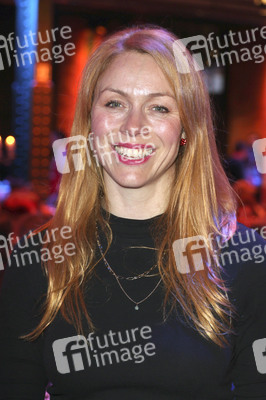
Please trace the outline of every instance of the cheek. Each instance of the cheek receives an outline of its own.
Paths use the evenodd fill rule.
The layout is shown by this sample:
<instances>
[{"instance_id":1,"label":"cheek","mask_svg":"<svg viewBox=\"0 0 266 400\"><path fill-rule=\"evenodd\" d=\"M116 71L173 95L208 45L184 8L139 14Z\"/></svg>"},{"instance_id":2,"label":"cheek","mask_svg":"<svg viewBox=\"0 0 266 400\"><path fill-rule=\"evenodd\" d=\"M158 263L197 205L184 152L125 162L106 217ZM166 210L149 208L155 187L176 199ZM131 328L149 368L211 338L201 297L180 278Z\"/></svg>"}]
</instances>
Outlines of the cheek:
<instances>
[{"instance_id":1,"label":"cheek","mask_svg":"<svg viewBox=\"0 0 266 400\"><path fill-rule=\"evenodd\" d=\"M165 145L169 145L170 146L175 145L178 143L180 136L181 132L181 128L180 124L175 121L176 122L169 122L169 121L164 123L158 124L156 131L157 135Z\"/></svg>"},{"instance_id":2,"label":"cheek","mask_svg":"<svg viewBox=\"0 0 266 400\"><path fill-rule=\"evenodd\" d=\"M92 132L97 136L101 137L108 134L109 132L114 130L116 128L117 122L117 117L114 116L107 113L103 110L96 109L92 111L91 128Z\"/></svg>"},{"instance_id":3,"label":"cheek","mask_svg":"<svg viewBox=\"0 0 266 400\"><path fill-rule=\"evenodd\" d=\"M106 122L101 112L97 111L93 111L92 113L91 120L91 129L93 133L97 136L102 136L104 135Z\"/></svg>"}]
</instances>

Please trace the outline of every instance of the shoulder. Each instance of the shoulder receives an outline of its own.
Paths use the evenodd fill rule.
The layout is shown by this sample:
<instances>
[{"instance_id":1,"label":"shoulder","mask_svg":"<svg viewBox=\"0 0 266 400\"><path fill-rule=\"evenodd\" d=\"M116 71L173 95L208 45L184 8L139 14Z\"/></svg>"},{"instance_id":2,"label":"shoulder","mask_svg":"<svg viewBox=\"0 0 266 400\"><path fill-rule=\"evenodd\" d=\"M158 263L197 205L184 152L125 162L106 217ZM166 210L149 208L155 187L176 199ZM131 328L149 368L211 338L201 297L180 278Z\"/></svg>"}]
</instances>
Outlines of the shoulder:
<instances>
[{"instance_id":1,"label":"shoulder","mask_svg":"<svg viewBox=\"0 0 266 400\"><path fill-rule=\"evenodd\" d=\"M262 227L261 229L251 229L239 223L238 222L236 231L228 241L220 245L221 249L220 251L219 262L223 271L222 275L227 284L231 289L237 303L242 304L242 305L248 301L253 304L257 301L266 301L266 242L264 238L266 237L266 227Z\"/></svg>"},{"instance_id":2,"label":"shoulder","mask_svg":"<svg viewBox=\"0 0 266 400\"><path fill-rule=\"evenodd\" d=\"M16 245L12 245L12 238L14 242L14 235L10 234L5 241L5 250L7 261L5 267L3 283L4 286L11 284L11 281L17 283L23 283L28 285L32 291L43 289L47 287L47 279L44 268L44 264L48 262L56 266L62 264L65 260L67 256L73 256L76 250L74 244L71 240L72 235L70 226L62 226L61 228L45 229L40 232L32 234L31 232L25 235L17 241Z\"/></svg>"},{"instance_id":3,"label":"shoulder","mask_svg":"<svg viewBox=\"0 0 266 400\"><path fill-rule=\"evenodd\" d=\"M4 266L3 282L2 283L1 293L6 294L12 292L16 297L20 295L24 296L40 292L46 290L46 278L43 266L43 261L42 257L43 247L42 238L45 232L41 232L32 236L28 235L25 235L19 239L16 243L12 243L12 234L6 239L4 249L6 262Z\"/></svg>"},{"instance_id":4,"label":"shoulder","mask_svg":"<svg viewBox=\"0 0 266 400\"><path fill-rule=\"evenodd\" d=\"M2 335L15 335L19 336L23 334L28 333L37 325L42 305L46 297L48 283L40 255L42 250L41 236L35 236L33 241L25 234L19 241L12 250L13 245L7 241L8 248L5 248L6 252L13 250L11 254L7 256L7 262L5 266L3 279L0 292L0 324L3 329Z\"/></svg>"},{"instance_id":5,"label":"shoulder","mask_svg":"<svg viewBox=\"0 0 266 400\"><path fill-rule=\"evenodd\" d=\"M232 236L225 243L217 242L220 250L220 265L229 271L244 271L264 270L266 266L266 242L264 237L266 237L266 229L261 228L261 230L249 228L239 223L238 222L237 228Z\"/></svg>"}]
</instances>

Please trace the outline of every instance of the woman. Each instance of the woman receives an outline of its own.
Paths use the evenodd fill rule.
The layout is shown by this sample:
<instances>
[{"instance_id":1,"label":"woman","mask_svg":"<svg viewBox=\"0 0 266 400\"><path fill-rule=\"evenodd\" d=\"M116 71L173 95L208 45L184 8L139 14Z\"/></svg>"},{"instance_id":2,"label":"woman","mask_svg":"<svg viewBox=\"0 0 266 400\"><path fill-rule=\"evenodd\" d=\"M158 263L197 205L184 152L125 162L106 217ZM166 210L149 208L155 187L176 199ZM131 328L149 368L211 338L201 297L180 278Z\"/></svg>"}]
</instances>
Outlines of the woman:
<instances>
[{"instance_id":1,"label":"woman","mask_svg":"<svg viewBox=\"0 0 266 400\"><path fill-rule=\"evenodd\" d=\"M177 71L184 56L176 52L180 59L175 61L173 45L177 38L166 30L154 27L125 29L109 37L93 54L84 70L69 147L65 173L62 177L56 213L44 234L37 233L28 240L26 248L32 256L17 269L14 262L22 259L23 245L14 251L12 264L6 275L2 295L1 318L1 350L6 363L1 378L0 399L42 399L47 382L51 399L189 399L266 398L266 382L262 364L261 339L266 338L265 295L266 271L265 262L258 262L252 252L253 246L262 247L265 243L257 234L235 224L235 199L220 163L215 144L208 96L202 79L189 53L184 53L190 69L187 73ZM244 237L251 257L240 258ZM55 246L59 249L64 260L55 258Z\"/></svg>"}]
</instances>

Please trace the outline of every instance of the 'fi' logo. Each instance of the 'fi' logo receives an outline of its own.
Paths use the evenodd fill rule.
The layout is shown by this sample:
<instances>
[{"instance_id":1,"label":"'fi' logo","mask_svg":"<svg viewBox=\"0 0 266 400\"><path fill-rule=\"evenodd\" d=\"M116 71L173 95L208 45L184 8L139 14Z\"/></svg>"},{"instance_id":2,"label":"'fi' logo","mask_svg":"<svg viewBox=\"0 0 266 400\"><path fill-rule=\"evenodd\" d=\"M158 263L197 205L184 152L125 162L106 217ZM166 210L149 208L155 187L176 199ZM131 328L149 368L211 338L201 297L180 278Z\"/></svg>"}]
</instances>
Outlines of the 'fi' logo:
<instances>
[{"instance_id":1,"label":"'fi' logo","mask_svg":"<svg viewBox=\"0 0 266 400\"><path fill-rule=\"evenodd\" d=\"M205 238L199 235L199 236L190 237L177 240L173 242L173 249L177 268L179 272L183 274L198 271L204 269L206 264L210 266L210 257L208 249L205 242Z\"/></svg>"},{"instance_id":2,"label":"'fi' logo","mask_svg":"<svg viewBox=\"0 0 266 400\"><path fill-rule=\"evenodd\" d=\"M53 343L53 350L57 369L59 373L64 374L83 370L91 365L91 360L89 351L87 341L85 337L81 335L76 335L78 336L74 336L62 339L55 340Z\"/></svg>"},{"instance_id":3,"label":"'fi' logo","mask_svg":"<svg viewBox=\"0 0 266 400\"><path fill-rule=\"evenodd\" d=\"M204 65L202 56L201 51L205 51L205 58L207 58L207 62L210 67L211 63L211 60L208 46L206 38L202 35L198 35L189 37L176 40L173 44L173 50L175 58L176 66L179 73L184 74L190 73L191 68L190 67L188 59L188 45L190 45L190 50L192 54L192 60L194 67L196 71L204 70Z\"/></svg>"},{"instance_id":4,"label":"'fi' logo","mask_svg":"<svg viewBox=\"0 0 266 400\"><path fill-rule=\"evenodd\" d=\"M255 141L254 141L252 145L257 169L259 173L264 174L266 173L266 138L262 138L264 139L259 139Z\"/></svg>"},{"instance_id":5,"label":"'fi' logo","mask_svg":"<svg viewBox=\"0 0 266 400\"><path fill-rule=\"evenodd\" d=\"M61 139L55 140L52 145L56 164L58 172L64 174L70 172L70 167L69 158L71 157L73 161L75 171L84 170L85 166L83 159L81 150L84 149L86 158L90 165L90 157L89 150L87 144L86 138L81 135L77 135L72 137Z\"/></svg>"},{"instance_id":6,"label":"'fi' logo","mask_svg":"<svg viewBox=\"0 0 266 400\"><path fill-rule=\"evenodd\" d=\"M262 374L266 374L266 338L262 338L254 341L252 346L255 359L256 365L258 372Z\"/></svg>"},{"instance_id":7,"label":"'fi' logo","mask_svg":"<svg viewBox=\"0 0 266 400\"><path fill-rule=\"evenodd\" d=\"M0 50L3 49L5 50L5 58L7 59L8 67L10 67L11 63L11 58L9 49L6 37L5 37L2 35L0 35ZM0 52L0 70L4 70L4 65L3 56Z\"/></svg>"}]
</instances>

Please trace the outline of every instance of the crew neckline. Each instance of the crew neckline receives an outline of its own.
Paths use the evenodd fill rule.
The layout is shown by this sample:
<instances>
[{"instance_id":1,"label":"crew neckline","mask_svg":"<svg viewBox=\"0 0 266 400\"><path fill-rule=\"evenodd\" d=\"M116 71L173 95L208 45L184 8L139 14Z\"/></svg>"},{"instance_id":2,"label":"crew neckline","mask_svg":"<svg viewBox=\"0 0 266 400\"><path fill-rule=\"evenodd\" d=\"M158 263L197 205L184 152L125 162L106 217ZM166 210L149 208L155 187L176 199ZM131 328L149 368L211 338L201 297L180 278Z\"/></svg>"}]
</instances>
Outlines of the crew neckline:
<instances>
[{"instance_id":1,"label":"crew neckline","mask_svg":"<svg viewBox=\"0 0 266 400\"><path fill-rule=\"evenodd\" d=\"M122 217L110 213L109 223L114 234L122 234L126 236L146 236L151 234L150 228L151 228L153 224L162 214L157 215L153 217L146 219L134 219ZM106 217L108 212L101 206L101 211L103 216Z\"/></svg>"}]
</instances>

